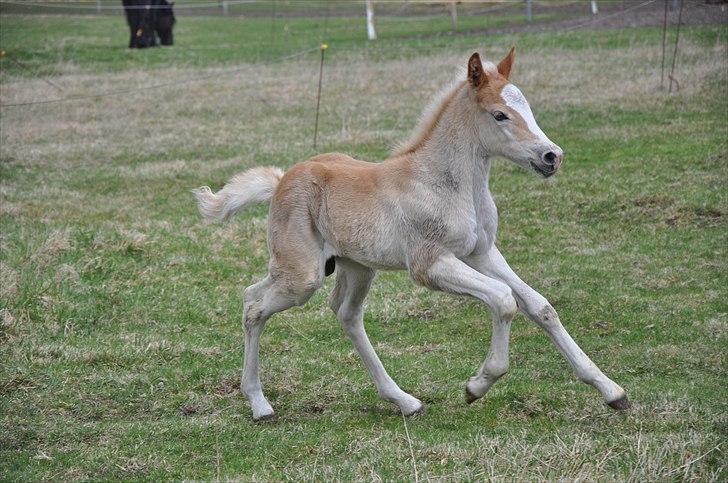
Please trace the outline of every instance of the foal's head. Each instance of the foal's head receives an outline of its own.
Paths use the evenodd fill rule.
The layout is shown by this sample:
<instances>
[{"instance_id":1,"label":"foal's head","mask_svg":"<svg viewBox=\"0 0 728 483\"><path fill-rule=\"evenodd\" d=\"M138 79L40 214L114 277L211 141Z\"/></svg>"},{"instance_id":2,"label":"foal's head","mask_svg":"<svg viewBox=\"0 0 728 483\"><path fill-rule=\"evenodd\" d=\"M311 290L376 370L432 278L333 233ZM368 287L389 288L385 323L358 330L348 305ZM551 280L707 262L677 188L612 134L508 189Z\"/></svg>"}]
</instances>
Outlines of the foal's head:
<instances>
[{"instance_id":1,"label":"foal's head","mask_svg":"<svg viewBox=\"0 0 728 483\"><path fill-rule=\"evenodd\" d=\"M491 154L505 157L526 168L533 170L545 178L555 174L559 168L563 159L563 151L544 134L537 124L527 101L519 89L509 81L514 59L514 47L496 67L489 63L484 66L477 52L469 58L467 74L468 82L477 103L478 129L479 140Z\"/></svg>"}]
</instances>

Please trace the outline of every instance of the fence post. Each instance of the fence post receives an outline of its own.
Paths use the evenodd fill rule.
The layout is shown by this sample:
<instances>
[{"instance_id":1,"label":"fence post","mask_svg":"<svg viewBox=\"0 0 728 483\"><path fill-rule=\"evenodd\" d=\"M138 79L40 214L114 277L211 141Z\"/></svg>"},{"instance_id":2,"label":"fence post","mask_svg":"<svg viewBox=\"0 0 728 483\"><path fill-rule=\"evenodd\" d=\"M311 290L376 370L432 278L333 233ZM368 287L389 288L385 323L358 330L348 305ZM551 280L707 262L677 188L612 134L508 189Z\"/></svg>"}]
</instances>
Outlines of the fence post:
<instances>
[{"instance_id":1,"label":"fence post","mask_svg":"<svg viewBox=\"0 0 728 483\"><path fill-rule=\"evenodd\" d=\"M593 15L597 15L598 13L598 9L596 0L591 0L591 10Z\"/></svg>"},{"instance_id":2,"label":"fence post","mask_svg":"<svg viewBox=\"0 0 728 483\"><path fill-rule=\"evenodd\" d=\"M366 0L367 30L368 40L376 40L377 37L373 21L374 15L373 0Z\"/></svg>"},{"instance_id":3,"label":"fence post","mask_svg":"<svg viewBox=\"0 0 728 483\"><path fill-rule=\"evenodd\" d=\"M663 20L662 41L661 71L661 81L660 88L664 90L665 64L666 40L667 23L668 11L668 0L664 0L664 16Z\"/></svg>"},{"instance_id":4,"label":"fence post","mask_svg":"<svg viewBox=\"0 0 728 483\"><path fill-rule=\"evenodd\" d=\"M674 50L671 69L669 76L669 85L668 92L671 93L672 89L673 82L675 82L678 92L680 88L679 82L675 79L674 74L676 63L678 50L678 46L680 35L680 30L682 18L683 7L683 3L680 3L677 28L675 42Z\"/></svg>"},{"instance_id":5,"label":"fence post","mask_svg":"<svg viewBox=\"0 0 728 483\"><path fill-rule=\"evenodd\" d=\"M532 20L532 0L526 0L526 18L527 22L531 22Z\"/></svg>"},{"instance_id":6,"label":"fence post","mask_svg":"<svg viewBox=\"0 0 728 483\"><path fill-rule=\"evenodd\" d=\"M97 14L100 14L101 12L101 2L100 0L96 0L96 6Z\"/></svg>"},{"instance_id":7,"label":"fence post","mask_svg":"<svg viewBox=\"0 0 728 483\"><path fill-rule=\"evenodd\" d=\"M322 85L322 81L323 71L325 52L328 46L325 42L320 45L320 50L321 54L318 87L316 108L315 125L314 137L313 142L313 148L316 149L317 145L317 137L319 117L320 104Z\"/></svg>"},{"instance_id":8,"label":"fence post","mask_svg":"<svg viewBox=\"0 0 728 483\"><path fill-rule=\"evenodd\" d=\"M457 30L457 22L458 18L456 0L452 0L450 3L450 12L452 24L452 30Z\"/></svg>"},{"instance_id":9,"label":"fence post","mask_svg":"<svg viewBox=\"0 0 728 483\"><path fill-rule=\"evenodd\" d=\"M272 7L270 27L270 36L269 51L271 56L273 56L274 47L275 32L276 34L275 27L275 20L277 12L277 4L276 0L272 0L271 3ZM277 41L275 45L277 48Z\"/></svg>"}]
</instances>

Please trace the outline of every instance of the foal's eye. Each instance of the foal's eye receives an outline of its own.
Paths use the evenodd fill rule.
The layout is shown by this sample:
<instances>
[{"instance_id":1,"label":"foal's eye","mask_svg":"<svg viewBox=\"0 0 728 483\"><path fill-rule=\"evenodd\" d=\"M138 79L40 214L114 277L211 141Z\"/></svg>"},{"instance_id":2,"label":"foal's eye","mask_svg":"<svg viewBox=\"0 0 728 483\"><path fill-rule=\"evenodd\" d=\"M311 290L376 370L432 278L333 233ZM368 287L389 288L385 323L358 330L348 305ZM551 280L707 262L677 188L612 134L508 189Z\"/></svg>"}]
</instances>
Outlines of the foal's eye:
<instances>
[{"instance_id":1,"label":"foal's eye","mask_svg":"<svg viewBox=\"0 0 728 483\"><path fill-rule=\"evenodd\" d=\"M504 121L508 119L508 116L502 112L500 111L496 111L492 113L496 121Z\"/></svg>"}]
</instances>

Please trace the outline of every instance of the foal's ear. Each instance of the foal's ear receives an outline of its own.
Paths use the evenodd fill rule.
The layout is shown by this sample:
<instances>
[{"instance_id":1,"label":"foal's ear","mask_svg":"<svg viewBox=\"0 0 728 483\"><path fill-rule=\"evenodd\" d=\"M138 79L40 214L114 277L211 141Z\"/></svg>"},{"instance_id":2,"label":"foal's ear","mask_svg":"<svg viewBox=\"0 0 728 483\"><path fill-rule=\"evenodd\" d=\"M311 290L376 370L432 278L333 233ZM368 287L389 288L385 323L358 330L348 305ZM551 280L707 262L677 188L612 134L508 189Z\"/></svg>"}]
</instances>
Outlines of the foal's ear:
<instances>
[{"instance_id":1,"label":"foal's ear","mask_svg":"<svg viewBox=\"0 0 728 483\"><path fill-rule=\"evenodd\" d=\"M509 52L500 62L497 67L498 72L507 79L510 77L515 55L515 46L512 46Z\"/></svg>"},{"instance_id":2,"label":"foal's ear","mask_svg":"<svg viewBox=\"0 0 728 483\"><path fill-rule=\"evenodd\" d=\"M471 55L468 64L468 69L467 73L468 81L473 88L477 88L486 83L487 81L486 77L479 54L476 52Z\"/></svg>"}]
</instances>

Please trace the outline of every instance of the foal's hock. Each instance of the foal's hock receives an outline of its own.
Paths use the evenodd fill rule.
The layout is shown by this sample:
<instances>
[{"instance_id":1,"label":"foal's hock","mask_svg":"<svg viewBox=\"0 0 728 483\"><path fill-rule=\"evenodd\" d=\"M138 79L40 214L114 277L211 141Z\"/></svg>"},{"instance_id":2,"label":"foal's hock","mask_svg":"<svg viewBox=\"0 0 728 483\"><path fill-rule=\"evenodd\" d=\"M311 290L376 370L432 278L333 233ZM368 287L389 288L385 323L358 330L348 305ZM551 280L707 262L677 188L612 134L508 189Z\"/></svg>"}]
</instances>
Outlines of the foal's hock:
<instances>
[{"instance_id":1,"label":"foal's hock","mask_svg":"<svg viewBox=\"0 0 728 483\"><path fill-rule=\"evenodd\" d=\"M407 270L415 282L436 290L474 297L490 308L494 320L489 354L466 384L465 393L468 404L482 397L507 370L510 325L518 309L545 331L581 380L595 387L610 407L624 410L630 406L624 390L602 373L567 333L550 302L515 275L496 246L497 211L488 186L492 158L502 156L543 178L553 176L561 166L564 152L541 131L522 92L509 80L515 56L513 48L497 65L482 61L476 52L469 59L466 71L434 99L410 138L381 163L364 162L339 153L320 154L284 172L276 167L258 167L236 175L216 194L206 187L193 190L204 218L223 221L250 203L270 201L268 224L269 272L265 278L244 291L245 356L240 388L250 401L254 420L273 419L274 411L263 393L259 373L259 342L265 323L274 314L306 302L321 285L335 259L336 284L328 302L358 351L381 396L399 407L404 415L418 414L425 408L421 401L399 388L386 371L370 343L363 324L363 304L376 270Z\"/></svg>"}]
</instances>

